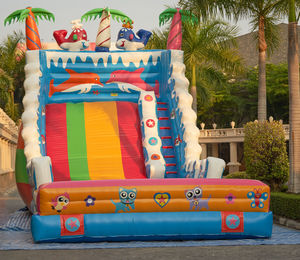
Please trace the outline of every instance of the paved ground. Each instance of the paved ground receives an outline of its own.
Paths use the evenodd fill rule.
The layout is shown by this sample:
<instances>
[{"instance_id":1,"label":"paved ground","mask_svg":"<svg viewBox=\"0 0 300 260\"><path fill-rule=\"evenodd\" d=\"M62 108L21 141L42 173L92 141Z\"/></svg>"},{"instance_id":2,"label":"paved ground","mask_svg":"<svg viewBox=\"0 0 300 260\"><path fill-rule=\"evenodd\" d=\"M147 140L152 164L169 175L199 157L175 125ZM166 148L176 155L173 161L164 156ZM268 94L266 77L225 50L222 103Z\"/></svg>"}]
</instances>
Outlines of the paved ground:
<instances>
[{"instance_id":1,"label":"paved ground","mask_svg":"<svg viewBox=\"0 0 300 260\"><path fill-rule=\"evenodd\" d=\"M61 259L69 259L73 260L82 259L128 259L132 260L137 259L141 260L146 259L172 260L183 259L226 259L231 260L236 259L240 260L249 259L278 259L299 260L300 256L300 246L284 245L278 245L276 246L229 246L207 247L161 248L148 248L126 249L104 249L82 250L47 250L25 251L21 250L15 251L0 251L0 259L20 259L24 260L41 259L45 260L50 259L60 260Z\"/></svg>"},{"instance_id":2,"label":"paved ground","mask_svg":"<svg viewBox=\"0 0 300 260\"><path fill-rule=\"evenodd\" d=\"M158 259L162 260L191 259L252 259L286 259L291 260L296 259L300 259L300 245L263 245L259 246L233 246L199 247L155 248L141 248L119 249L99 249L77 250L20 250L0 251L0 260L5 259L20 259L25 260L40 259L44 260L51 259L59 260L60 259L70 259L74 260L79 259L136 259ZM19 197L17 192L14 190L9 193L0 196L0 225L6 223L10 214L23 207L24 205Z\"/></svg>"}]
</instances>

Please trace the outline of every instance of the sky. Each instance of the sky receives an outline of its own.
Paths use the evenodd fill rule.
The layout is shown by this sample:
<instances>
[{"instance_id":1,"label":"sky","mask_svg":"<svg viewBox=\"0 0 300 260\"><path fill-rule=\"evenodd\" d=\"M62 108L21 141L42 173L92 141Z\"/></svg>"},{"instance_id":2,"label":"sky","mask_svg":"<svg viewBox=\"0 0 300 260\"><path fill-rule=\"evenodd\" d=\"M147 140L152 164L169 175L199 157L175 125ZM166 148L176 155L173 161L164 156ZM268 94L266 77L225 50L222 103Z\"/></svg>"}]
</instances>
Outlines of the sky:
<instances>
[{"instance_id":1,"label":"sky","mask_svg":"<svg viewBox=\"0 0 300 260\"><path fill-rule=\"evenodd\" d=\"M25 23L13 23L4 27L4 20L8 15L17 10L25 8L29 6L37 8L37 7L45 9L51 12L55 15L55 23L46 21L39 21L39 31L41 40L47 42L54 41L53 35L53 31L64 29L70 32L71 30L71 20L80 19L83 14L92 9L108 7L112 9L118 9L130 17L134 22L134 31L138 31L139 29L152 30L159 27L159 14L168 6L175 7L178 1L179 0L86 0L82 1L76 0L1 0L5 2L0 9L0 41L4 40L6 36L14 31L23 31L25 34ZM83 27L87 32L88 40L94 43L100 19L84 22L83 22ZM118 31L121 29L121 24L112 20L111 29L112 42L116 40ZM246 20L238 23L239 29L239 34L244 34L250 31Z\"/></svg>"}]
</instances>

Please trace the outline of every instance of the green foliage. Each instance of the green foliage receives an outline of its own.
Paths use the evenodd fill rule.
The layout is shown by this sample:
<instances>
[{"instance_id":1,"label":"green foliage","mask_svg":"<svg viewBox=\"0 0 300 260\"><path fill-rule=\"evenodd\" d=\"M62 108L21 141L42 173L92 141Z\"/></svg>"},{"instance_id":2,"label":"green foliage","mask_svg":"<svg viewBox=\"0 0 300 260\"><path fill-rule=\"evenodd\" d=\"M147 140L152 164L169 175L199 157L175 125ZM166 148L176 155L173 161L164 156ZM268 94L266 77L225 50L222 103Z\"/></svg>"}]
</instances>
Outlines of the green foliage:
<instances>
[{"instance_id":1,"label":"green foliage","mask_svg":"<svg viewBox=\"0 0 300 260\"><path fill-rule=\"evenodd\" d=\"M245 134L244 147L244 151L246 167L246 171L250 178L260 180L269 184L272 190L279 191L288 178L289 167L286 149L284 132L281 124L276 121L270 122L264 121L262 122L250 122L246 124L244 128Z\"/></svg>"},{"instance_id":2,"label":"green foliage","mask_svg":"<svg viewBox=\"0 0 300 260\"><path fill-rule=\"evenodd\" d=\"M168 30L160 31L162 30L153 30L152 33L152 35L149 40L145 48L146 49L150 49L148 50L155 49L166 49L168 36Z\"/></svg>"},{"instance_id":3,"label":"green foliage","mask_svg":"<svg viewBox=\"0 0 300 260\"><path fill-rule=\"evenodd\" d=\"M22 101L24 94L23 84L25 76L24 69L25 63L25 59L24 54L19 47L19 45L24 39L23 33L15 33L9 36L3 42L0 46L0 106L12 119L16 121L19 117L21 113L22 107Z\"/></svg>"},{"instance_id":4,"label":"green foliage","mask_svg":"<svg viewBox=\"0 0 300 260\"><path fill-rule=\"evenodd\" d=\"M292 194L277 192L271 192L270 209L273 213L275 215L284 217L295 220L300 220L300 194Z\"/></svg>"},{"instance_id":5,"label":"green foliage","mask_svg":"<svg viewBox=\"0 0 300 260\"><path fill-rule=\"evenodd\" d=\"M22 22L27 18L29 13L29 9L27 8L25 9L21 9L14 12L9 15L4 21L4 25L9 24L10 24L13 22ZM55 19L53 13L41 8L33 8L30 10L34 13L36 22L38 25L38 19L44 20L43 19L51 21L51 19L54 23Z\"/></svg>"},{"instance_id":6,"label":"green foliage","mask_svg":"<svg viewBox=\"0 0 300 260\"><path fill-rule=\"evenodd\" d=\"M224 176L224 178L229 179L250 179L250 178L247 174L246 172L235 172L231 173L227 174L229 175Z\"/></svg>"},{"instance_id":7,"label":"green foliage","mask_svg":"<svg viewBox=\"0 0 300 260\"><path fill-rule=\"evenodd\" d=\"M221 87L213 87L211 84L208 90L207 99L203 100L198 93L198 124L204 122L207 126L211 126L215 121L218 125L218 128L229 127L231 121L235 121L237 127L241 127L248 122L257 119L257 97L258 75L258 68L252 68L245 73L233 79L225 75L220 75L220 80L222 83L216 85ZM289 98L288 79L287 64L281 64L277 65L271 64L267 64L266 69L267 99L268 116L272 116L277 120L282 119L284 123L288 123L289 115Z\"/></svg>"},{"instance_id":8,"label":"green foliage","mask_svg":"<svg viewBox=\"0 0 300 260\"><path fill-rule=\"evenodd\" d=\"M105 11L112 16L113 19L119 22L127 23L128 21L131 25L133 21L127 16L127 15L120 11L115 9L103 8L95 8L97 9L93 9L85 13L81 18L82 21L86 20L87 21L93 19L100 18L102 14L103 11Z\"/></svg>"},{"instance_id":9,"label":"green foliage","mask_svg":"<svg viewBox=\"0 0 300 260\"><path fill-rule=\"evenodd\" d=\"M169 8L165 10L159 15L159 26L163 25L171 20L176 13L177 13L177 9L175 8ZM179 12L181 15L181 19L183 23L187 23L196 24L198 21L195 15L191 12L187 10L179 10Z\"/></svg>"}]
</instances>

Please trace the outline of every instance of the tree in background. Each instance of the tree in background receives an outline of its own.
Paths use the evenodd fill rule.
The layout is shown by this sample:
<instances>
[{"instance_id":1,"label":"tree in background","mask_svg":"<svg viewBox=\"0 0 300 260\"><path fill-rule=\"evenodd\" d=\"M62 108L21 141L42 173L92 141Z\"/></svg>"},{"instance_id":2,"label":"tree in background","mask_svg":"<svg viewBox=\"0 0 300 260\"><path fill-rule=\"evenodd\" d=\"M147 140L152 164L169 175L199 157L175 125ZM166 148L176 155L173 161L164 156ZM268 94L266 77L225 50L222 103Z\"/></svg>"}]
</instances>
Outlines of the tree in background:
<instances>
[{"instance_id":1,"label":"tree in background","mask_svg":"<svg viewBox=\"0 0 300 260\"><path fill-rule=\"evenodd\" d=\"M199 108L198 115L198 126L203 121L209 128L215 121L221 129L230 127L230 122L233 121L236 123L236 127L241 127L248 122L257 119L257 95L258 73L258 68L256 67L247 70L245 74L236 77L234 81L224 75L222 87L215 86L210 93L210 102L203 103ZM284 123L288 123L289 118L288 109L289 96L288 79L288 68L287 64L281 64L277 65L271 64L267 64L266 69L267 100L267 104L269 116L273 116L277 120L282 119Z\"/></svg>"},{"instance_id":2,"label":"tree in background","mask_svg":"<svg viewBox=\"0 0 300 260\"><path fill-rule=\"evenodd\" d=\"M241 18L249 18L251 19L250 23L253 31L258 29L257 38L259 53L259 73L258 96L258 107L257 111L258 115L258 120L266 120L267 114L266 107L266 72L265 68L266 64L266 56L267 46L271 52L278 44L278 35L276 30L275 23L283 14L281 5L283 0L262 0L258 1L238 0L216 0L212 1L202 0L180 0L180 5L186 8L200 17L202 13L207 16L215 15L219 11L221 15L225 15L230 18L234 17L237 20Z\"/></svg>"},{"instance_id":3,"label":"tree in background","mask_svg":"<svg viewBox=\"0 0 300 260\"><path fill-rule=\"evenodd\" d=\"M299 6L299 1L295 0L288 0L289 25L288 26L288 63L289 85L289 118L290 128L289 143L290 141L289 150L290 172L289 187L289 191L294 192L300 192L300 162L299 158L300 152L300 104L299 81L299 59L298 54L299 50L298 43L297 26L296 11L296 7Z\"/></svg>"},{"instance_id":4,"label":"tree in background","mask_svg":"<svg viewBox=\"0 0 300 260\"><path fill-rule=\"evenodd\" d=\"M289 167L285 141L284 131L282 126L279 122L273 121L274 122L263 121L261 122L250 122L246 124L244 128L245 132L244 149L246 167L246 171L250 178L260 180L267 183L273 191L280 191L288 178Z\"/></svg>"},{"instance_id":5,"label":"tree in background","mask_svg":"<svg viewBox=\"0 0 300 260\"><path fill-rule=\"evenodd\" d=\"M242 70L241 60L232 47L234 43L235 29L222 21L215 20L193 25L184 24L184 38L183 42L184 60L188 70L188 76L191 80L191 93L193 97L192 109L197 113L197 93L200 93L201 105L206 102L207 93L210 86L214 86L216 83L222 85L223 76L219 73L225 73L232 75ZM197 92L197 85L200 88Z\"/></svg>"},{"instance_id":6,"label":"tree in background","mask_svg":"<svg viewBox=\"0 0 300 260\"><path fill-rule=\"evenodd\" d=\"M32 50L41 49L41 43L38 28L37 29L38 18L42 20L43 18L49 21L55 21L54 15L50 12L44 9L40 8L34 8L28 7L25 9L21 9L14 12L9 15L4 21L4 25L9 24L11 24L11 22L18 21L23 22L26 18L26 23L25 27L26 31L26 45L28 50Z\"/></svg>"},{"instance_id":7,"label":"tree in background","mask_svg":"<svg viewBox=\"0 0 300 260\"><path fill-rule=\"evenodd\" d=\"M131 25L133 22L129 17L120 11L118 10L106 8L97 8L89 11L84 14L81 18L82 22L84 20L92 19L93 17L94 21L97 17L100 17L100 21L96 38L96 51L108 51L110 47L111 43L110 19L110 17L111 17L119 22L127 23L128 21Z\"/></svg>"},{"instance_id":8,"label":"tree in background","mask_svg":"<svg viewBox=\"0 0 300 260\"><path fill-rule=\"evenodd\" d=\"M8 36L6 40L0 45L0 105L9 116L15 121L19 118L22 107L21 103L24 95L23 84L25 76L24 72L25 60L24 53L20 47L20 43L24 42L24 37L22 33L15 33Z\"/></svg>"}]
</instances>

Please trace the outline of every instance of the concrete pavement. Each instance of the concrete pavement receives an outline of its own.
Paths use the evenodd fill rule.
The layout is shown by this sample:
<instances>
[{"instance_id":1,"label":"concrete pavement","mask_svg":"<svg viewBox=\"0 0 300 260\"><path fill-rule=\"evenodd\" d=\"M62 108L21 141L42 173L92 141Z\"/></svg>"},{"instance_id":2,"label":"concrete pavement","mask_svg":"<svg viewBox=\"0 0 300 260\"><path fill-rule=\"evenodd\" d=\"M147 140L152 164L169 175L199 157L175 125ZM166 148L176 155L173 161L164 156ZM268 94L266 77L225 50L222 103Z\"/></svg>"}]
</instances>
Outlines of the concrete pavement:
<instances>
[{"instance_id":1,"label":"concrete pavement","mask_svg":"<svg viewBox=\"0 0 300 260\"><path fill-rule=\"evenodd\" d=\"M49 259L53 259L57 260L62 259L70 259L74 260L81 259L138 259L164 259L168 260L185 259L249 259L258 259L300 259L300 245L261 245L259 246L222 246L200 247L181 247L159 248L150 248L106 249L67 250L20 250L0 251L0 260L5 259L20 259L24 260L41 259L45 260ZM0 197L0 225L6 223L10 214L25 206L21 200L16 190L13 190L1 196Z\"/></svg>"}]
</instances>

